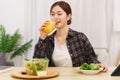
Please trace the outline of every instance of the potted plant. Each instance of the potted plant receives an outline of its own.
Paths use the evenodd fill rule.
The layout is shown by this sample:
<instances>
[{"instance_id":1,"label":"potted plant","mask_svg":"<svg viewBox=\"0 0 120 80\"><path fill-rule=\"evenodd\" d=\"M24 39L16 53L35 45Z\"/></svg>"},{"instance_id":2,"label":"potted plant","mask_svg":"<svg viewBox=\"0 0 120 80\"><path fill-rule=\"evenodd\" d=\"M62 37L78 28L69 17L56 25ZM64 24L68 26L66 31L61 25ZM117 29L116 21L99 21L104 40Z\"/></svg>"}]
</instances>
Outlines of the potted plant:
<instances>
[{"instance_id":1,"label":"potted plant","mask_svg":"<svg viewBox=\"0 0 120 80\"><path fill-rule=\"evenodd\" d=\"M22 45L21 44L21 38L22 38L20 33L19 32L18 28L15 33L13 35L7 34L4 26L2 25L0 25L0 55L1 53L4 54L6 57L6 60L9 60L10 58L10 60L16 57L16 56L20 56L24 54L31 46L32 48L32 40L31 40L27 42ZM6 55L10 55L10 57L7 57Z\"/></svg>"}]
</instances>

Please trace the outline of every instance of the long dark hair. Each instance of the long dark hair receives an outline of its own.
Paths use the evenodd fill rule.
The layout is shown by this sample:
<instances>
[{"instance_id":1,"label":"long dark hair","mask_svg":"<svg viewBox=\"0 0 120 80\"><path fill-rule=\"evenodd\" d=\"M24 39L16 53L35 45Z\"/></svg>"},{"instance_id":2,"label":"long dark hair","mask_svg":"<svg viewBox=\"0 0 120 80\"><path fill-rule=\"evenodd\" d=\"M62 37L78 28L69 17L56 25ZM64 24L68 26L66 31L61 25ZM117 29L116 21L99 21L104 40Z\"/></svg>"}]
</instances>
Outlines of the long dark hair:
<instances>
[{"instance_id":1,"label":"long dark hair","mask_svg":"<svg viewBox=\"0 0 120 80\"><path fill-rule=\"evenodd\" d=\"M53 8L54 7L58 5L59 6L65 11L67 15L71 14L72 16L72 11L70 6L67 2L63 1L58 1L56 2L52 5L50 9L50 14ZM68 25L72 24L71 23L71 17L67 22Z\"/></svg>"}]
</instances>

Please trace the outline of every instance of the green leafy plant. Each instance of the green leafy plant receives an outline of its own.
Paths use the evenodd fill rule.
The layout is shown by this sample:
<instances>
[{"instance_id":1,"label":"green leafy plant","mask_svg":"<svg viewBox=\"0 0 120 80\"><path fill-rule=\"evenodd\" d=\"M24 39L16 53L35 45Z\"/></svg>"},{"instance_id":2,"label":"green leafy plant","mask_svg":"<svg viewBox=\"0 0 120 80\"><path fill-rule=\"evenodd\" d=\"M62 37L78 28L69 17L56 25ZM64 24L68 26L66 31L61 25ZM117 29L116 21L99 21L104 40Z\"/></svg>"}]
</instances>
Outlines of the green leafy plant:
<instances>
[{"instance_id":1,"label":"green leafy plant","mask_svg":"<svg viewBox=\"0 0 120 80\"><path fill-rule=\"evenodd\" d=\"M7 34L4 26L2 25L0 25L0 53L9 54L10 52L11 56L10 54L10 59L12 59L16 57L17 56L22 56L25 52L26 51L31 47L32 47L31 43L32 45L32 40L31 40L27 42L22 45L21 44L21 38L22 38L20 33L19 32L18 28L15 33L13 35Z\"/></svg>"}]
</instances>

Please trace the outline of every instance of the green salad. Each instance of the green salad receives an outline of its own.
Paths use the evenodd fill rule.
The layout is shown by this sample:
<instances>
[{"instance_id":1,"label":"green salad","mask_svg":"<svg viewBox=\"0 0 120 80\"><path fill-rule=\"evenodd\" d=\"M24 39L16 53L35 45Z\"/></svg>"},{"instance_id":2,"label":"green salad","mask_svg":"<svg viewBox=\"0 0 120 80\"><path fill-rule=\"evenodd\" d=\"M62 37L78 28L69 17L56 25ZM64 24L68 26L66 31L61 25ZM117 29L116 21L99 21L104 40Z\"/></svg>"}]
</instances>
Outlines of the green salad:
<instances>
[{"instance_id":1,"label":"green salad","mask_svg":"<svg viewBox=\"0 0 120 80\"><path fill-rule=\"evenodd\" d=\"M87 70L99 70L101 68L98 66L94 63L89 63L91 64L85 63L83 63L80 67L80 69Z\"/></svg>"},{"instance_id":2,"label":"green salad","mask_svg":"<svg viewBox=\"0 0 120 80\"><path fill-rule=\"evenodd\" d=\"M25 61L25 68L27 72L28 75L37 75L37 68L34 62L30 61Z\"/></svg>"},{"instance_id":3,"label":"green salad","mask_svg":"<svg viewBox=\"0 0 120 80\"><path fill-rule=\"evenodd\" d=\"M32 75L37 75L37 71L42 71L46 70L46 69L48 66L49 60L46 58L35 58L37 59L33 59L32 61L28 60L24 62L26 63L24 64L27 74Z\"/></svg>"},{"instance_id":4,"label":"green salad","mask_svg":"<svg viewBox=\"0 0 120 80\"><path fill-rule=\"evenodd\" d=\"M48 66L49 60L45 58L43 59L36 59L32 60L34 61L37 68L37 70L42 70L40 71L45 70L46 70L46 69Z\"/></svg>"}]
</instances>

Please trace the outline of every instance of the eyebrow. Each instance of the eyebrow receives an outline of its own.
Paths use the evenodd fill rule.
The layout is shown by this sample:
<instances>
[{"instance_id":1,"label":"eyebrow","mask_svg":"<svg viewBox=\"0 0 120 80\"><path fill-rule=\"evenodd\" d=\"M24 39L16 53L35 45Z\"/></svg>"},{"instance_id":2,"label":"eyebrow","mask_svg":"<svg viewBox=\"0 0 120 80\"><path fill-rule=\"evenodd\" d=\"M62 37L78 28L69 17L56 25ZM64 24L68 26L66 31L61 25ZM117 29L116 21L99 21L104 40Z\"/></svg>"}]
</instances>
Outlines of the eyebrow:
<instances>
[{"instance_id":1,"label":"eyebrow","mask_svg":"<svg viewBox=\"0 0 120 80\"><path fill-rule=\"evenodd\" d=\"M56 11L59 13L60 12L64 12L62 11ZM55 11L51 11L51 13L53 12Z\"/></svg>"}]
</instances>

